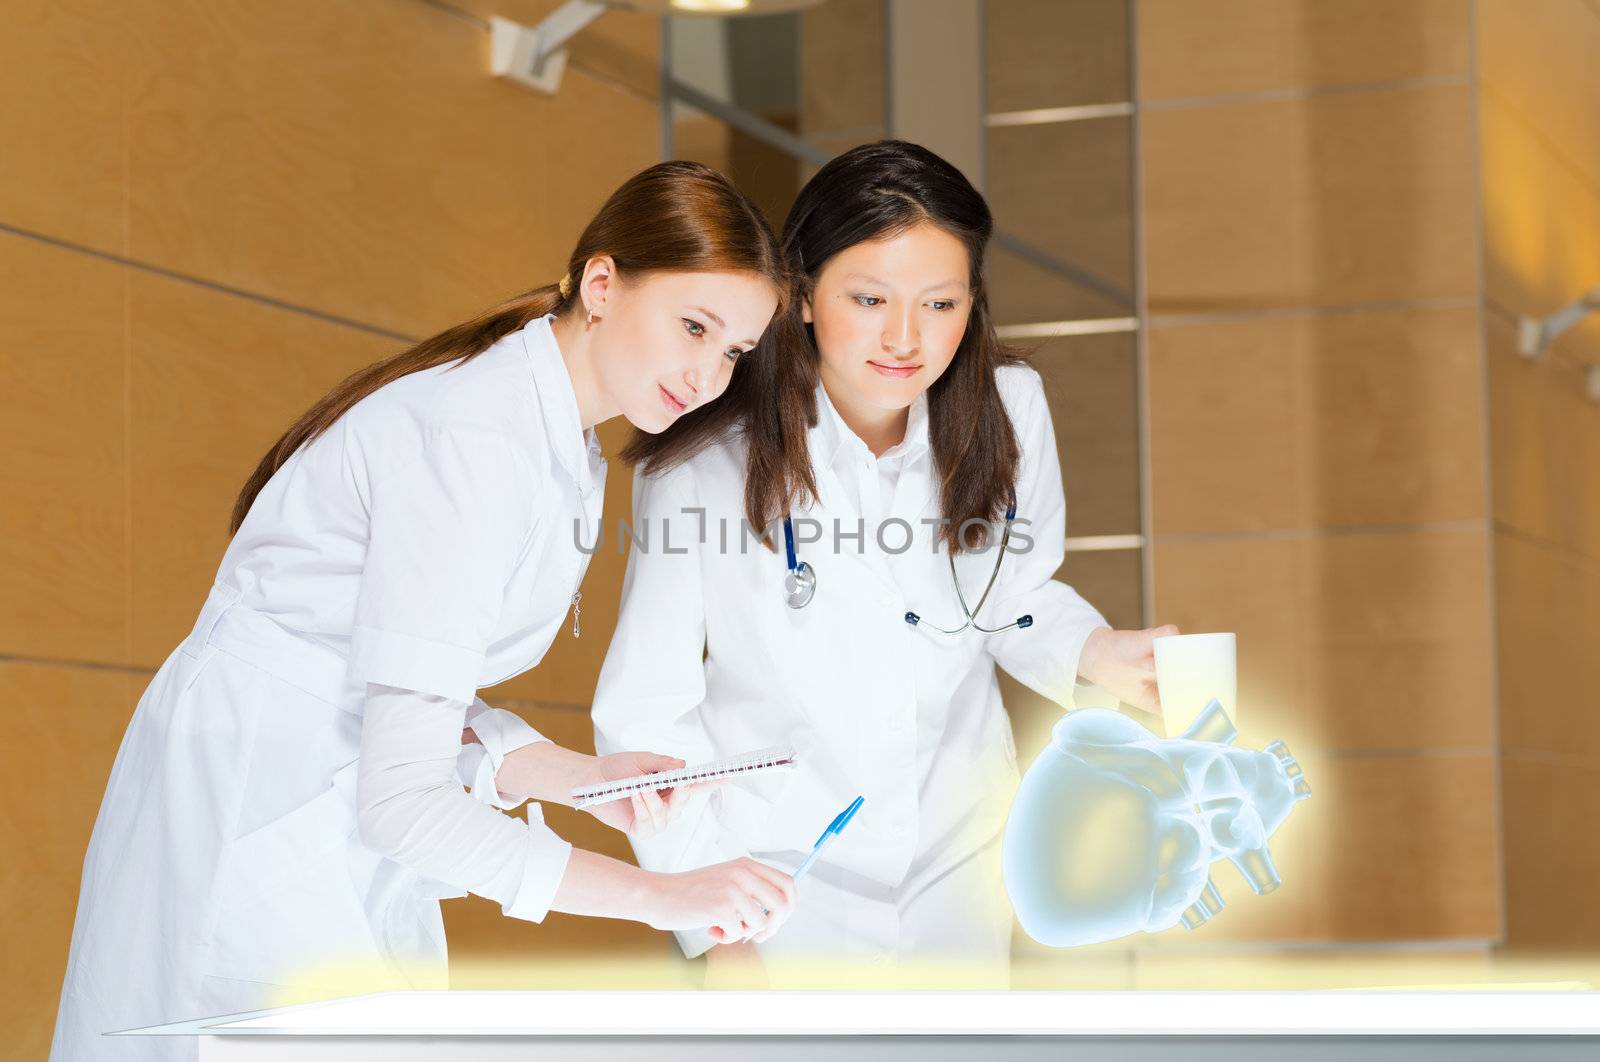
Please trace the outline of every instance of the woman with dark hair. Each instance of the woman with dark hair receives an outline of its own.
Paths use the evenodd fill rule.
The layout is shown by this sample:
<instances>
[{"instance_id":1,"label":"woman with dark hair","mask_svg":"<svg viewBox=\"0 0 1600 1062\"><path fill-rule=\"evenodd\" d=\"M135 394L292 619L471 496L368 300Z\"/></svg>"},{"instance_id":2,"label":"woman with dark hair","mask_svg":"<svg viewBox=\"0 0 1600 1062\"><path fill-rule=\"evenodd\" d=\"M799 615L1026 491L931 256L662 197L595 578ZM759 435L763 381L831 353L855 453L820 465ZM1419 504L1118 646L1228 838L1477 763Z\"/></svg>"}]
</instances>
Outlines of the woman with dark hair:
<instances>
[{"instance_id":1,"label":"woman with dark hair","mask_svg":"<svg viewBox=\"0 0 1600 1062\"><path fill-rule=\"evenodd\" d=\"M780 935L770 926L732 939L702 932L679 933L686 952L731 957L757 950L774 981L838 977L837 961L921 962L911 979L1006 984L1011 920L999 873L999 840L1018 773L1012 734L999 694L995 665L1069 709L1080 676L1145 709L1157 708L1150 641L1173 628L1119 633L1055 574L1064 560L1065 506L1055 439L1040 377L997 339L984 290L983 257L993 226L985 200L951 164L915 144L891 140L849 150L820 169L793 203L781 240L800 291L717 403L655 436L637 438L626 455L643 463L635 484L634 522L681 549L636 549L629 563L621 616L593 703L598 748L659 747L691 761L778 744L794 745L803 770L752 779L691 800L692 810L656 837L633 839L642 866L676 870L748 855L793 870L835 813L860 794L862 811L799 887L800 904ZM752 547L745 525L768 535Z\"/></svg>"},{"instance_id":2,"label":"woman with dark hair","mask_svg":"<svg viewBox=\"0 0 1600 1062\"><path fill-rule=\"evenodd\" d=\"M789 292L777 242L754 207L716 171L682 161L647 168L615 191L581 235L560 282L535 289L351 376L311 408L263 457L233 507L231 541L194 629L152 678L125 733L90 842L51 1058L65 1060L194 1058L196 1037L103 1037L110 1031L261 1008L309 981L327 994L444 984L445 944L438 899L472 892L498 901L507 915L539 922L548 911L639 920L663 929L774 927L792 908L788 876L748 859L667 875L573 848L546 827L534 803L525 822L502 813L531 799L570 804L573 788L684 765L671 757L626 751L596 758L555 746L510 712L488 708L474 693L538 664L571 609L574 636L586 557L573 527L598 528L605 470L593 426L620 414L643 432L659 432L716 399ZM680 787L594 807L596 818L636 835L669 821L691 789Z\"/></svg>"}]
</instances>

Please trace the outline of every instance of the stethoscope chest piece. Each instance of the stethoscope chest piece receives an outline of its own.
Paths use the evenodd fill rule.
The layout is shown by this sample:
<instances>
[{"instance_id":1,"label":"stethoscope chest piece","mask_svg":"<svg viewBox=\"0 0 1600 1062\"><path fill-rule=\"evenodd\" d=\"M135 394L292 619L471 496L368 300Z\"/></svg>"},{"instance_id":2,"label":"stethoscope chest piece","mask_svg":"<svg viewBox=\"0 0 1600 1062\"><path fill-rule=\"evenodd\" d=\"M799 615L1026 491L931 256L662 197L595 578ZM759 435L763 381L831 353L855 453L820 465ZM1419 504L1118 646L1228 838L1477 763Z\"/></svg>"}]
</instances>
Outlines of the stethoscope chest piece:
<instances>
[{"instance_id":1,"label":"stethoscope chest piece","mask_svg":"<svg viewBox=\"0 0 1600 1062\"><path fill-rule=\"evenodd\" d=\"M808 605L814 597L816 586L816 576L813 568L807 562L799 562L795 567L786 572L783 585L785 602L790 608L799 609Z\"/></svg>"}]
</instances>

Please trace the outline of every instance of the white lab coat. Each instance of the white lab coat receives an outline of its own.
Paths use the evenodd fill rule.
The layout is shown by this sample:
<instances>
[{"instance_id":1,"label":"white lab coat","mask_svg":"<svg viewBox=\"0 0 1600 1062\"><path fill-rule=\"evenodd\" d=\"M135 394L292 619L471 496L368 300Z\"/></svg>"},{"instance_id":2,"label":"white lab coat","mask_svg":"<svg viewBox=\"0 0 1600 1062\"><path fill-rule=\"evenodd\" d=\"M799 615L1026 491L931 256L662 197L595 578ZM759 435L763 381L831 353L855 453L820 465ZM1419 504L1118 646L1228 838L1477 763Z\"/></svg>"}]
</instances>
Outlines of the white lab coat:
<instances>
[{"instance_id":1,"label":"white lab coat","mask_svg":"<svg viewBox=\"0 0 1600 1062\"><path fill-rule=\"evenodd\" d=\"M530 804L528 825L465 798L463 781L483 803L504 807L492 782L503 754L540 736L511 713L487 708L473 692L537 664L562 624L588 559L574 542L574 527L598 527L605 469L593 433L582 430L575 396L547 319L540 318L466 363L409 375L368 396L273 475L230 545L194 629L155 674L127 727L90 840L51 1059L192 1059L192 1037L102 1038L101 1032L269 1006L277 991L310 976L328 989L442 985L446 950L437 899L473 890L496 898L510 915L539 920L547 910L571 852ZM356 807L359 790L386 800L385 780L437 764L443 756L447 777L410 806L473 827L420 838ZM371 683L374 697L388 687L387 730L367 749L361 731ZM465 722L484 742L460 755L460 778L451 772ZM357 780L368 752L383 759L381 778ZM395 859L363 842L375 831L390 836ZM474 850L459 850L458 831L479 838ZM455 843L444 874L434 858Z\"/></svg>"},{"instance_id":2,"label":"white lab coat","mask_svg":"<svg viewBox=\"0 0 1600 1062\"><path fill-rule=\"evenodd\" d=\"M675 871L749 854L790 870L797 865L832 818L857 794L866 798L857 817L800 885L797 914L761 951L771 973L776 959L893 963L909 960L970 970L979 983L1004 983L1012 921L999 876L999 838L1018 775L1014 743L994 672L996 663L1045 696L1071 707L1080 648L1104 618L1071 588L1053 578L1064 558L1065 504L1054 436L1040 378L1030 367L1000 369L998 384L1022 448L1017 500L1018 530L1034 539L1027 552L1009 552L981 621L989 628L1031 613L1033 626L989 636L969 630L953 637L906 624L908 609L947 629L961 621L944 547L933 548L940 505L927 440L926 399L912 407L905 441L876 461L818 389L819 422L808 438L821 499L794 517L797 538L812 537L808 517L822 526L822 541L798 545L799 557L817 570L817 593L809 606L791 610L781 598L787 558L741 536L745 450L737 440L719 443L673 471L634 480L634 535L649 534L648 548L632 547L617 630L602 671L593 711L600 751L647 747L695 762L791 742L800 754L798 770L750 778L707 795L660 835L633 843L642 866ZM958 556L963 587L973 603L993 569L993 551ZM682 933L679 941L692 956L711 944L704 933ZM832 534L835 520L851 536L865 519L864 541Z\"/></svg>"}]
</instances>

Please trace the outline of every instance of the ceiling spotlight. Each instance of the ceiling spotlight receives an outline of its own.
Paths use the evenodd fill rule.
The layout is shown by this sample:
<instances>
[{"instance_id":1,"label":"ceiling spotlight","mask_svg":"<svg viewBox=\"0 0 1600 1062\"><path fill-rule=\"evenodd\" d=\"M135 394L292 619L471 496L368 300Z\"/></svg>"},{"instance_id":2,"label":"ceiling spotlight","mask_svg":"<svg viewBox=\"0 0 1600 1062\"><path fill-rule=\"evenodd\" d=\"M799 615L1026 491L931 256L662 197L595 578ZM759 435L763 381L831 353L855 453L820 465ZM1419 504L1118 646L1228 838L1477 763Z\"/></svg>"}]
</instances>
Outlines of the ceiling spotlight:
<instances>
[{"instance_id":1,"label":"ceiling spotlight","mask_svg":"<svg viewBox=\"0 0 1600 1062\"><path fill-rule=\"evenodd\" d=\"M558 91L566 60L565 45L580 31L611 8L622 8L663 15L736 16L781 14L815 6L823 0L612 0L570 0L532 27L496 15L490 19L491 37L490 62L491 73L550 95Z\"/></svg>"},{"instance_id":2,"label":"ceiling spotlight","mask_svg":"<svg viewBox=\"0 0 1600 1062\"><path fill-rule=\"evenodd\" d=\"M696 15L733 15L738 16L779 14L815 6L823 0L617 0L616 6L663 14Z\"/></svg>"},{"instance_id":3,"label":"ceiling spotlight","mask_svg":"<svg viewBox=\"0 0 1600 1062\"><path fill-rule=\"evenodd\" d=\"M669 0L671 8L688 13L710 13L723 14L742 11L750 7L750 0Z\"/></svg>"}]
</instances>

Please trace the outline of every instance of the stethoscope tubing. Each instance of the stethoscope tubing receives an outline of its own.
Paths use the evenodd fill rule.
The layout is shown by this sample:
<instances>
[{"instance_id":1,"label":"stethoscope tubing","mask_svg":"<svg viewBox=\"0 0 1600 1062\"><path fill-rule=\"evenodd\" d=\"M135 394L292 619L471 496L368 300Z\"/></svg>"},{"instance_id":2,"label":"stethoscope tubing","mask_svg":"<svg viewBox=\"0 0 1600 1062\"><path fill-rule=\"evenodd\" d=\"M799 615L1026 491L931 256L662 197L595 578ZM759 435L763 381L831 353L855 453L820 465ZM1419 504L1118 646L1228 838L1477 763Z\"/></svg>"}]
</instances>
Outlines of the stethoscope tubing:
<instances>
[{"instance_id":1,"label":"stethoscope tubing","mask_svg":"<svg viewBox=\"0 0 1600 1062\"><path fill-rule=\"evenodd\" d=\"M970 628L986 634L998 633L1015 628L1026 629L1032 625L1032 615L1022 615L1009 624L993 628L985 627L977 621L976 615L984 606L996 582L1008 544L1016 512L1014 500L1008 507L994 566L975 607L968 606L955 565L953 552L948 557L952 583L966 621L955 629L946 629L925 621L915 612L907 611L903 617L909 626L921 626L946 635L956 635ZM787 567L784 583L785 602L792 609L805 608L815 597L816 577L814 567L798 559L791 515L787 513L782 517Z\"/></svg>"}]
</instances>

